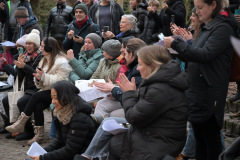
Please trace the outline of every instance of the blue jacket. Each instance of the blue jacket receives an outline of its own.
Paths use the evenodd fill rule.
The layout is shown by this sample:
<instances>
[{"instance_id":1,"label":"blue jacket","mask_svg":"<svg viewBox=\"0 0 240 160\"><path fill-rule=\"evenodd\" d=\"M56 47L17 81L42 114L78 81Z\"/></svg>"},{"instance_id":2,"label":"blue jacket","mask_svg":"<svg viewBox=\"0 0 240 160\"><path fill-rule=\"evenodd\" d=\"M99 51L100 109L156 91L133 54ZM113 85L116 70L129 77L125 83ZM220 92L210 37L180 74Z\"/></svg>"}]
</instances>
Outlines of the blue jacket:
<instances>
[{"instance_id":1,"label":"blue jacket","mask_svg":"<svg viewBox=\"0 0 240 160\"><path fill-rule=\"evenodd\" d=\"M79 28L76 22L76 19L73 20L68 26L68 27L65 38L63 42L63 48L66 50L73 49L74 55L74 56L77 60L79 57L78 52L79 54L80 50L84 43L85 37L90 33L90 27L92 23L93 29L93 33L99 32L99 36L102 37L100 30L98 26L98 25L93 23L91 18L89 17L88 19L82 28ZM74 36L77 35L83 38L83 42L81 44L77 42L76 42L72 39L68 39L68 33L73 27L74 32Z\"/></svg>"}]
</instances>

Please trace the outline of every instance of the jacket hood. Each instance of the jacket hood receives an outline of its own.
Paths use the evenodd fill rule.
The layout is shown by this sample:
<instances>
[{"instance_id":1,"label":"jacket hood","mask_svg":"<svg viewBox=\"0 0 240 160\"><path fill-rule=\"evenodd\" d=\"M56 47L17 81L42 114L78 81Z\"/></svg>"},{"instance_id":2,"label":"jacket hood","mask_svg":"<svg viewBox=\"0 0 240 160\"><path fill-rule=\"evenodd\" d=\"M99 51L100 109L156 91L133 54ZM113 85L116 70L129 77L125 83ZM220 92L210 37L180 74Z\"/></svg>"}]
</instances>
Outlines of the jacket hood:
<instances>
[{"instance_id":1,"label":"jacket hood","mask_svg":"<svg viewBox=\"0 0 240 160\"><path fill-rule=\"evenodd\" d=\"M92 106L80 97L79 98L78 103L76 107L76 113L83 112L87 114L91 114L92 110Z\"/></svg>"},{"instance_id":2,"label":"jacket hood","mask_svg":"<svg viewBox=\"0 0 240 160\"><path fill-rule=\"evenodd\" d=\"M214 17L212 21L210 21L207 25L203 26L205 27L203 28L210 29L219 25L225 24L222 22L224 22L230 25L233 29L236 35L234 35L238 37L238 23L234 16L233 15L228 9L227 11L229 14L229 16L227 17L223 15L218 14L218 15Z\"/></svg>"},{"instance_id":3,"label":"jacket hood","mask_svg":"<svg viewBox=\"0 0 240 160\"><path fill-rule=\"evenodd\" d=\"M160 67L160 69L155 73L147 79L144 80L142 84L142 85L146 85L147 84L159 82L160 83L165 83L171 86L180 90L184 90L188 89L188 85L187 74L183 71L180 70L180 66L178 62L175 60L171 60L166 64Z\"/></svg>"},{"instance_id":4,"label":"jacket hood","mask_svg":"<svg viewBox=\"0 0 240 160\"><path fill-rule=\"evenodd\" d=\"M23 28L24 29L29 27L37 23L38 21L37 17L35 16L30 17L29 20L25 23L26 24L22 26Z\"/></svg>"}]
</instances>

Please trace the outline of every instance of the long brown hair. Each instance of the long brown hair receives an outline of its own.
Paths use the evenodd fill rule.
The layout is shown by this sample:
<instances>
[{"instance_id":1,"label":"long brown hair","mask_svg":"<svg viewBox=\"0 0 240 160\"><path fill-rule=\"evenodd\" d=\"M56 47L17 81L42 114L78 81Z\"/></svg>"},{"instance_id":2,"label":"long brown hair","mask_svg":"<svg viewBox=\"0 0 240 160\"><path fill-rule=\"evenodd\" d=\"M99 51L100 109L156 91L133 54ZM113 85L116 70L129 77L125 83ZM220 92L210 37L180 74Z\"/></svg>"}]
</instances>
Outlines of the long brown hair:
<instances>
[{"instance_id":1,"label":"long brown hair","mask_svg":"<svg viewBox=\"0 0 240 160\"><path fill-rule=\"evenodd\" d=\"M59 55L65 57L67 57L62 51L56 39L52 37L46 37L48 38L44 38L43 41L46 46L47 43L49 47L50 46L52 49L52 51L50 53L50 62L48 64L49 64L48 67L47 72L52 68L55 62L56 56ZM44 56L44 59L41 67L43 68L46 64L47 65L47 60Z\"/></svg>"}]
</instances>

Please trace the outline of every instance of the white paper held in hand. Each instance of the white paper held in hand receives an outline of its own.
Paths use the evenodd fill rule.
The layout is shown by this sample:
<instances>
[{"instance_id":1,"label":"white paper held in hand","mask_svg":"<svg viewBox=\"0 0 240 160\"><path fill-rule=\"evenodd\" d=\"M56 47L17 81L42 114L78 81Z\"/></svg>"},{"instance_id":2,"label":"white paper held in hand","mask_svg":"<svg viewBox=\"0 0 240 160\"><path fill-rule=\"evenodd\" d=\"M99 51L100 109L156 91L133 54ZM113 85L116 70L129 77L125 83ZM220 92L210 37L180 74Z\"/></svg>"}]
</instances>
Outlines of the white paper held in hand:
<instances>
[{"instance_id":1,"label":"white paper held in hand","mask_svg":"<svg viewBox=\"0 0 240 160\"><path fill-rule=\"evenodd\" d=\"M30 147L27 153L27 155L34 157L42 155L46 153L48 153L36 142L34 142Z\"/></svg>"},{"instance_id":2,"label":"white paper held in hand","mask_svg":"<svg viewBox=\"0 0 240 160\"><path fill-rule=\"evenodd\" d=\"M117 124L117 121L113 119L108 120L104 121L104 122L102 126L103 130L104 130L114 135L116 135L120 133L127 132L129 128L122 127L118 122Z\"/></svg>"}]
</instances>

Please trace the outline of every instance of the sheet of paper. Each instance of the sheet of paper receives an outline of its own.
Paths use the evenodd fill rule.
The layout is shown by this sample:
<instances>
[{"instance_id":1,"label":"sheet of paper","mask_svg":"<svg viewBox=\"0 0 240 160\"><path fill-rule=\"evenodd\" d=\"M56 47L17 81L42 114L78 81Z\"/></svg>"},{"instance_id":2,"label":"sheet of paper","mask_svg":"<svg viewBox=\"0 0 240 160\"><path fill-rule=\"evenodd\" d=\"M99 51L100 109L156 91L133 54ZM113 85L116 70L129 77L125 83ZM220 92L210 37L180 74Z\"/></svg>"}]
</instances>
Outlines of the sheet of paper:
<instances>
[{"instance_id":1,"label":"sheet of paper","mask_svg":"<svg viewBox=\"0 0 240 160\"><path fill-rule=\"evenodd\" d=\"M240 40L232 36L230 37L231 41L232 45L233 45L234 49L239 57L240 55Z\"/></svg>"},{"instance_id":2,"label":"sheet of paper","mask_svg":"<svg viewBox=\"0 0 240 160\"><path fill-rule=\"evenodd\" d=\"M42 155L46 153L48 153L36 142L34 142L30 147L27 153L27 155L34 157Z\"/></svg>"},{"instance_id":3,"label":"sheet of paper","mask_svg":"<svg viewBox=\"0 0 240 160\"><path fill-rule=\"evenodd\" d=\"M8 85L7 84L0 81L0 87L4 86Z\"/></svg>"},{"instance_id":4,"label":"sheet of paper","mask_svg":"<svg viewBox=\"0 0 240 160\"><path fill-rule=\"evenodd\" d=\"M8 41L4 41L6 42L0 43L3 47L4 46L15 47L15 43Z\"/></svg>"},{"instance_id":5,"label":"sheet of paper","mask_svg":"<svg viewBox=\"0 0 240 160\"><path fill-rule=\"evenodd\" d=\"M112 119L108 120L104 121L104 122L102 126L103 130L104 130L114 135L116 135L120 133L127 132L128 130L128 128L123 127L118 123L115 121L117 120Z\"/></svg>"},{"instance_id":6,"label":"sheet of paper","mask_svg":"<svg viewBox=\"0 0 240 160\"><path fill-rule=\"evenodd\" d=\"M108 92L99 91L96 86L93 85L93 81L95 81L105 83L105 80L103 79L93 79L89 80L79 80L75 81L75 85L80 91L79 97L80 95L85 101L89 102L101 97L105 97L110 94L112 93Z\"/></svg>"}]
</instances>

